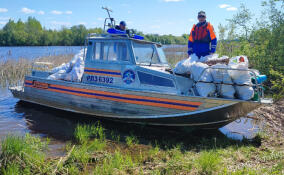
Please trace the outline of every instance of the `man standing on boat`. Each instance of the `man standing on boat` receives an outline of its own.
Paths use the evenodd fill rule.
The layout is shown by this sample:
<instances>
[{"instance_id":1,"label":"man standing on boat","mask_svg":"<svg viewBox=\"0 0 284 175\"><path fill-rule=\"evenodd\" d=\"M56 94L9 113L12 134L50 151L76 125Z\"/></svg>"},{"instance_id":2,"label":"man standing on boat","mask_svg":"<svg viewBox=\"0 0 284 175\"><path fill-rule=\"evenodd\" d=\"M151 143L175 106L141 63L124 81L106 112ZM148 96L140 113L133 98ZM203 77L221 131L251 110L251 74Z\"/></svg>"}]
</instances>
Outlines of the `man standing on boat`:
<instances>
[{"instance_id":1,"label":"man standing on boat","mask_svg":"<svg viewBox=\"0 0 284 175\"><path fill-rule=\"evenodd\" d=\"M188 54L190 55L194 53L200 58L202 56L206 56L215 53L217 44L217 39L214 30L213 26L208 22L206 20L206 14L203 10L198 13L198 18L199 22L198 24L194 24L189 37L188 42Z\"/></svg>"}]
</instances>

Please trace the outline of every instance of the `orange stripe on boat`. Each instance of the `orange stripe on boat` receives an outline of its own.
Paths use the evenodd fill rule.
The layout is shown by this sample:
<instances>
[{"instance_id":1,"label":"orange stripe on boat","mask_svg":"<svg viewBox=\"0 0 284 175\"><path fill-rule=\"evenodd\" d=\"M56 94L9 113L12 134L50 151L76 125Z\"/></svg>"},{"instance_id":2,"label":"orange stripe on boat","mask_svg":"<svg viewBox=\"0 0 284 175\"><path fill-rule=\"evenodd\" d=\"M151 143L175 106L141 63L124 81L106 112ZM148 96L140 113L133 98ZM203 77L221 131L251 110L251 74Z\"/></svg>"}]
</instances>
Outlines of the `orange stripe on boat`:
<instances>
[{"instance_id":1,"label":"orange stripe on boat","mask_svg":"<svg viewBox=\"0 0 284 175\"><path fill-rule=\"evenodd\" d=\"M150 97L134 95L124 94L110 92L94 90L85 89L70 87L68 87L60 85L56 85L52 84L51 87L56 87L68 90L82 91L83 92L93 93L109 95L131 98L138 99L136 98L141 99L153 100L160 101L164 101L168 102L179 103L191 105L196 105L198 106L202 104L201 102L192 102L179 100L175 100L162 98Z\"/></svg>"},{"instance_id":2,"label":"orange stripe on boat","mask_svg":"<svg viewBox=\"0 0 284 175\"><path fill-rule=\"evenodd\" d=\"M192 102L180 100L176 100L161 98L143 96L135 95L123 94L111 92L102 91L96 90L84 89L72 87L63 86L61 85L49 84L49 88L45 89L35 87L32 85L24 85L27 87L35 88L45 90L61 93L79 96L91 98L95 98L104 100L108 100L127 103L143 105L160 107L176 109L183 110L191 110L189 111L195 110L203 103L199 102ZM30 83L34 82L32 81L27 80L24 82ZM168 103L178 103L176 104L166 104ZM192 106L185 106L187 105L194 105ZM85 94L87 93L92 93L90 94ZM129 98L127 99L122 99L124 98ZM74 92L69 92L72 91Z\"/></svg>"},{"instance_id":3,"label":"orange stripe on boat","mask_svg":"<svg viewBox=\"0 0 284 175\"><path fill-rule=\"evenodd\" d=\"M164 104L160 104L152 102L144 102L128 100L118 99L113 98L109 97L104 97L94 95L80 94L72 92L64 91L53 89L49 89L47 90L52 91L62 93L73 95L85 97L92 98L95 96L96 99L109 100L120 102L124 102L127 103L143 105L152 106L168 108L184 110L188 110L193 111L191 110L195 110L198 108L191 107L187 107L172 105Z\"/></svg>"}]
</instances>

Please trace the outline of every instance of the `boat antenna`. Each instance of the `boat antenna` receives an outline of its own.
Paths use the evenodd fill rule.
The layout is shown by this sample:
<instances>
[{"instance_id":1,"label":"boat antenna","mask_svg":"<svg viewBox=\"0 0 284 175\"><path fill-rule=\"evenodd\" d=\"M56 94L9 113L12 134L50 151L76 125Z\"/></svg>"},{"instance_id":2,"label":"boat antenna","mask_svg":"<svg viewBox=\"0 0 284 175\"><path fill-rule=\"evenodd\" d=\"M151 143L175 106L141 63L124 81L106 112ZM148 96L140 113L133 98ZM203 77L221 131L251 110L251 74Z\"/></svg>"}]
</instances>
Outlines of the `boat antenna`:
<instances>
[{"instance_id":1,"label":"boat antenna","mask_svg":"<svg viewBox=\"0 0 284 175\"><path fill-rule=\"evenodd\" d=\"M105 32L105 27L108 26L110 28L114 28L115 26L115 22L114 17L113 19L110 15L110 12L114 12L112 10L106 7L102 7L102 9L106 10L108 14L108 18L105 18L104 25L104 30ZM108 19L109 21L110 19L110 23L106 24Z\"/></svg>"}]
</instances>

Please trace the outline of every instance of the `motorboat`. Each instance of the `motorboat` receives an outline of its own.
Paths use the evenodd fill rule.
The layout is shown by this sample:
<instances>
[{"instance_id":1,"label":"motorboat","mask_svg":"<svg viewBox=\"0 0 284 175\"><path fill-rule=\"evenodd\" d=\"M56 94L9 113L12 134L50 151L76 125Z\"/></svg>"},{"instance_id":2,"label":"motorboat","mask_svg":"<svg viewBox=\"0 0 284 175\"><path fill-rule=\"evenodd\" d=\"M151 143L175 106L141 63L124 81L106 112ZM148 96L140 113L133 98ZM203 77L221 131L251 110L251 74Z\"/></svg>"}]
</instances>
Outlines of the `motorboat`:
<instances>
[{"instance_id":1,"label":"motorboat","mask_svg":"<svg viewBox=\"0 0 284 175\"><path fill-rule=\"evenodd\" d=\"M23 101L58 109L96 117L130 123L136 123L149 125L172 126L189 126L209 128L219 128L245 115L262 104L272 102L263 97L262 86L263 85L258 83L254 84L255 90L262 94L257 100L250 100L230 99L215 97L202 97L197 95L191 90L197 82L186 75L178 75L174 73L168 63L162 48L161 44L148 41L136 35L111 32L106 32L102 34L90 34L86 37L84 53L84 60L85 64L83 76L79 82L75 82L62 80L51 80L47 78L51 73L50 71L37 70L33 69L31 75L26 75L23 86L9 87L15 97Z\"/></svg>"}]
</instances>

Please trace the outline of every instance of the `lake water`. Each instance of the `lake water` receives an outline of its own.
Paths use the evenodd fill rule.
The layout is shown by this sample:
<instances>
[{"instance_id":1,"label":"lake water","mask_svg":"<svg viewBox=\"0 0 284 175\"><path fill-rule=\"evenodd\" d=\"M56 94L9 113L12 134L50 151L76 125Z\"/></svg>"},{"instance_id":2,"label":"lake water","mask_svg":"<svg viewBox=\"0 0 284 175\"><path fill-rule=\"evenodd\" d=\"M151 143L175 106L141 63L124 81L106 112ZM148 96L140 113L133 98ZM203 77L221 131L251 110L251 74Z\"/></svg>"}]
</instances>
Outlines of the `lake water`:
<instances>
[{"instance_id":1,"label":"lake water","mask_svg":"<svg viewBox=\"0 0 284 175\"><path fill-rule=\"evenodd\" d=\"M66 141L71 139L75 128L78 123L94 123L100 121L96 118L86 118L83 116L57 110L36 105L24 103L13 97L7 88L0 88L0 141L8 134L24 135L25 133L29 133L43 137L47 136L52 138L51 146L53 150L59 149ZM76 53L82 48L75 46L68 47L62 46L54 46L50 47L0 47L0 59L34 58L51 55L72 54ZM251 119L243 118L215 131L230 138L240 140L244 137L249 139L254 137L255 134L259 129L258 125ZM100 120L106 129L110 132L114 130L118 131L121 135L129 133L131 127L133 132L140 126L129 124L124 124ZM166 134L169 132L167 128L154 127L148 126L138 129L139 134L141 130L153 133L159 133Z\"/></svg>"},{"instance_id":2,"label":"lake water","mask_svg":"<svg viewBox=\"0 0 284 175\"><path fill-rule=\"evenodd\" d=\"M25 47L0 47L0 60L10 59L14 59L23 58L32 59L41 57L58 55L69 54L74 54L78 53L80 49L84 48L85 47L77 46L37 46L27 47L23 46Z\"/></svg>"}]
</instances>

